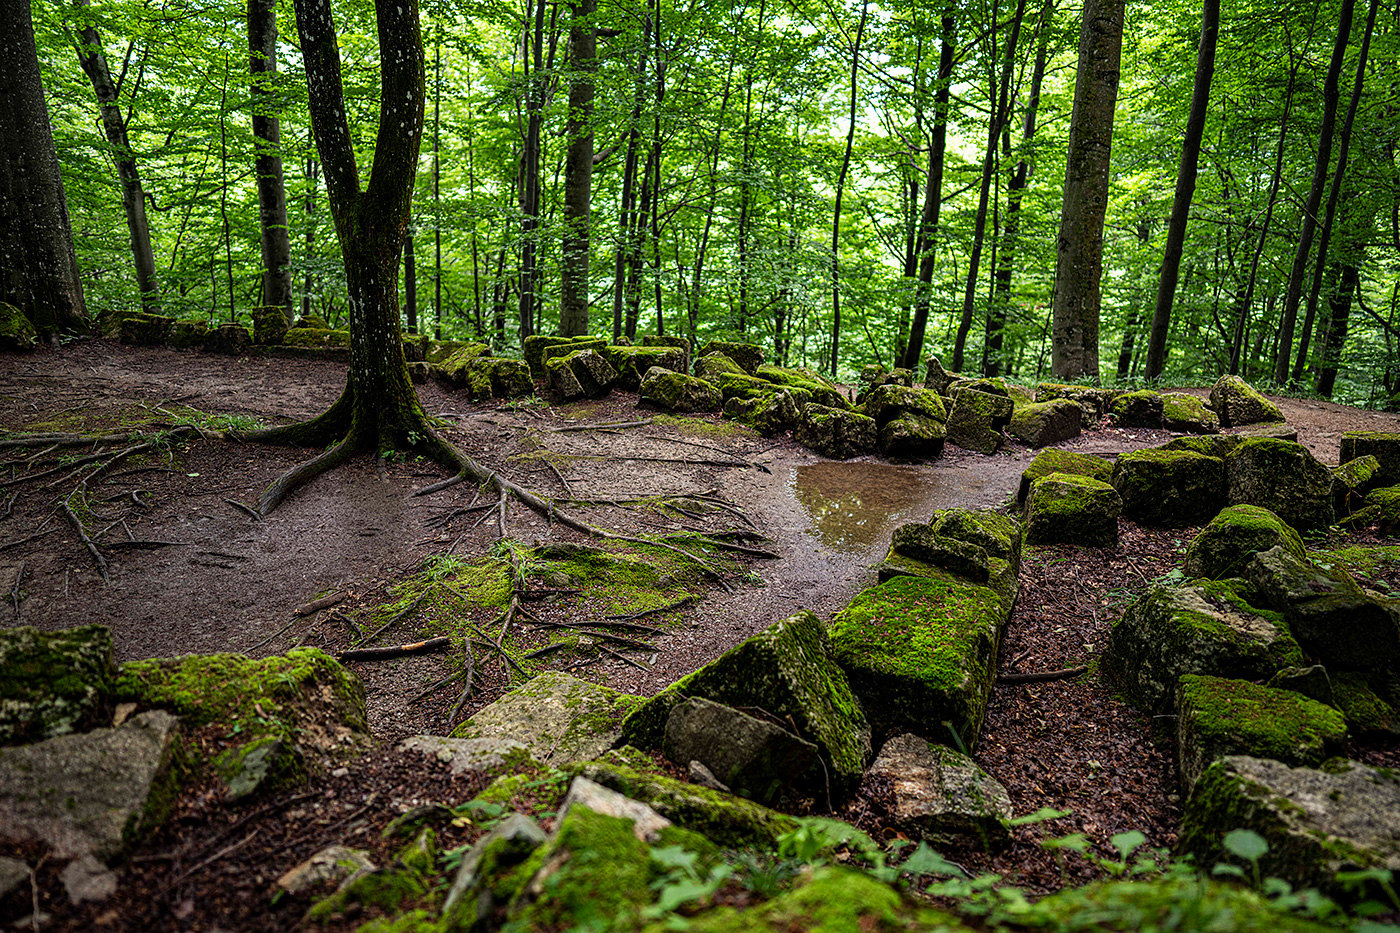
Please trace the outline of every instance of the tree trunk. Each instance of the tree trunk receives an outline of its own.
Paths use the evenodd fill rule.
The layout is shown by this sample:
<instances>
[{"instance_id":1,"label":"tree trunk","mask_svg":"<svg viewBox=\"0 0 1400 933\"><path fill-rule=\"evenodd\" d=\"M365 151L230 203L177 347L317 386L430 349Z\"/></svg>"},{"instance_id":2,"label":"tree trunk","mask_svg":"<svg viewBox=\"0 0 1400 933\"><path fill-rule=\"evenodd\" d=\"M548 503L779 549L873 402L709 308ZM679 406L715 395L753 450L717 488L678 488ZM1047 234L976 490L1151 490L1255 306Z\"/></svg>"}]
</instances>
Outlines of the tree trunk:
<instances>
[{"instance_id":1,"label":"tree trunk","mask_svg":"<svg viewBox=\"0 0 1400 933\"><path fill-rule=\"evenodd\" d=\"M316 190L319 177L319 164L313 156L306 159L306 176L307 186L304 200L305 222L305 244L306 270L303 282L303 292L300 315L304 318L312 313L312 294L315 283L315 279L311 271L315 254L316 240L315 214L316 208Z\"/></svg>"},{"instance_id":2,"label":"tree trunk","mask_svg":"<svg viewBox=\"0 0 1400 933\"><path fill-rule=\"evenodd\" d=\"M541 134L545 88L543 69L543 49L545 0L534 0L534 25L526 40L526 95L527 127L521 159L523 178L520 191L522 220L521 229L522 244L518 311L519 335L522 341L534 333L534 313L539 277L536 258L539 221L540 191Z\"/></svg>"},{"instance_id":3,"label":"tree trunk","mask_svg":"<svg viewBox=\"0 0 1400 933\"><path fill-rule=\"evenodd\" d=\"M290 244L283 166L280 154L279 97L276 87L277 64L276 51L278 34L275 16L275 0L247 0L247 23L250 59L252 106L252 122L259 207L263 305L281 307L288 322L292 320L292 304Z\"/></svg>"},{"instance_id":4,"label":"tree trunk","mask_svg":"<svg viewBox=\"0 0 1400 933\"><path fill-rule=\"evenodd\" d=\"M0 256L6 257L0 279L0 300L17 306L43 338L88 331L89 324L75 256L63 184L54 145L34 39L29 0L0 0L0 20L7 24L6 35L0 39Z\"/></svg>"},{"instance_id":5,"label":"tree trunk","mask_svg":"<svg viewBox=\"0 0 1400 933\"><path fill-rule=\"evenodd\" d=\"M411 230L405 233L403 247L403 268L405 292L405 310L406 323L408 330L414 333L418 333L416 264L414 250L414 239Z\"/></svg>"},{"instance_id":6,"label":"tree trunk","mask_svg":"<svg viewBox=\"0 0 1400 933\"><path fill-rule=\"evenodd\" d=\"M126 124L118 104L118 89L112 78L98 32L91 24L81 30L76 50L82 70L88 76L98 100L103 128L117 170L143 311L159 313L159 290L141 180L127 136ZM77 7L86 10L89 6L89 0L75 0Z\"/></svg>"},{"instance_id":7,"label":"tree trunk","mask_svg":"<svg viewBox=\"0 0 1400 933\"><path fill-rule=\"evenodd\" d=\"M1354 15L1354 0L1342 0L1338 29L1324 85L1324 113L1318 136L1317 152L1311 188L1303 210L1302 225L1287 288L1280 326L1279 343L1274 362L1274 382L1281 387L1289 377L1289 369L1297 312L1302 293L1303 280L1316 230L1316 219L1329 168L1336 113L1339 102L1339 80Z\"/></svg>"},{"instance_id":8,"label":"tree trunk","mask_svg":"<svg viewBox=\"0 0 1400 933\"><path fill-rule=\"evenodd\" d=\"M984 154L977 212L975 216L972 245L969 260L962 312L954 346L952 365L953 371L961 371L966 341L970 331L975 310L976 290L985 233L989 195L997 159L996 151L1008 107L1009 90L1014 67L1014 57L1024 14L1025 0L1018 0L1003 56L1003 61L999 82L994 72L992 76L993 85L989 87L989 103L991 107L988 126L988 141ZM995 49L995 6L993 12L993 26L989 41Z\"/></svg>"},{"instance_id":9,"label":"tree trunk","mask_svg":"<svg viewBox=\"0 0 1400 933\"><path fill-rule=\"evenodd\" d=\"M597 0L578 0L571 5L570 44L571 63L564 190L565 231L561 249L561 289L559 333L567 337L588 334L591 188L594 148L592 120L596 70L596 30L593 22Z\"/></svg>"},{"instance_id":10,"label":"tree trunk","mask_svg":"<svg viewBox=\"0 0 1400 933\"><path fill-rule=\"evenodd\" d=\"M1073 107L1070 124L1063 207L1057 243L1056 291L1053 310L1052 373L1062 379L1086 377L1097 382L1099 366L1099 321L1104 217L1106 209L1113 122L1119 81L1124 9L1124 0L1085 0Z\"/></svg>"},{"instance_id":11,"label":"tree trunk","mask_svg":"<svg viewBox=\"0 0 1400 933\"><path fill-rule=\"evenodd\" d=\"M1202 20L1192 98L1184 136L1165 248L1148 345L1145 376L1148 381L1158 380L1162 374L1173 301L1177 285L1187 223L1196 185L1197 171L1213 76L1219 25L1219 0L1203 0Z\"/></svg>"},{"instance_id":12,"label":"tree trunk","mask_svg":"<svg viewBox=\"0 0 1400 933\"><path fill-rule=\"evenodd\" d=\"M1311 331L1316 314L1338 202L1347 165L1351 134L1364 83L1366 64L1377 12L1378 0L1371 0L1361 46L1358 55L1356 75L1348 110L1343 122L1339 143L1337 163L1333 174L1320 235L1312 282L1296 360L1291 376L1295 384L1301 382L1307 361Z\"/></svg>"},{"instance_id":13,"label":"tree trunk","mask_svg":"<svg viewBox=\"0 0 1400 933\"><path fill-rule=\"evenodd\" d=\"M835 193L831 248L832 324L829 372L832 378L836 378L840 332L840 268L839 257L841 210L845 184L849 171L856 127L858 78L860 50L869 11L869 0L863 0L861 16L853 44L851 70L847 137Z\"/></svg>"},{"instance_id":14,"label":"tree trunk","mask_svg":"<svg viewBox=\"0 0 1400 933\"><path fill-rule=\"evenodd\" d=\"M953 10L952 5L946 7L942 19L942 37L937 81L934 100L934 115L918 241L918 282L908 342L901 366L916 371L922 354L929 311L932 278L936 259L935 244L941 205L951 81L956 49Z\"/></svg>"},{"instance_id":15,"label":"tree trunk","mask_svg":"<svg viewBox=\"0 0 1400 933\"><path fill-rule=\"evenodd\" d=\"M638 54L638 66L635 74L633 105L629 119L628 144L625 159L619 210L619 239L615 255L613 297L613 339L617 340L623 333L623 311L629 301L627 281L630 269L630 256L636 247L636 196L637 166L641 135L640 124L647 71L647 58L650 47L651 21L648 15L643 21L643 38Z\"/></svg>"},{"instance_id":16,"label":"tree trunk","mask_svg":"<svg viewBox=\"0 0 1400 933\"><path fill-rule=\"evenodd\" d=\"M1330 299L1330 317L1328 325L1319 338L1319 355L1321 359L1317 383L1317 394L1330 399L1333 395L1336 377L1340 367L1341 354L1348 334L1350 313L1353 297L1359 288L1359 270L1355 262L1348 262L1342 266L1339 284Z\"/></svg>"}]
</instances>

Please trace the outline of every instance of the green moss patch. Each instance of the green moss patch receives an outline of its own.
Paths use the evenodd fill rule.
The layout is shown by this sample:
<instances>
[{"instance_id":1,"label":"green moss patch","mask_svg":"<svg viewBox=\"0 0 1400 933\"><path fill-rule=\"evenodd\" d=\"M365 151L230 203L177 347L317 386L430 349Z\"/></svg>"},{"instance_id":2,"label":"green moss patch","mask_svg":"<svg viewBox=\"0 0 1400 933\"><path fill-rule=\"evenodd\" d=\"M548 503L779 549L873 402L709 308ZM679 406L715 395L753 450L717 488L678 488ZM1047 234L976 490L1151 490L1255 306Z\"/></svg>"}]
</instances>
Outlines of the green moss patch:
<instances>
[{"instance_id":1,"label":"green moss patch","mask_svg":"<svg viewBox=\"0 0 1400 933\"><path fill-rule=\"evenodd\" d=\"M1017 503L1023 503L1029 493L1031 485L1035 480L1054 473L1082 475L1108 483L1113 475L1114 462L1096 456L1053 448L1048 448L1040 451L1022 474L1017 495Z\"/></svg>"},{"instance_id":2,"label":"green moss patch","mask_svg":"<svg viewBox=\"0 0 1400 933\"><path fill-rule=\"evenodd\" d=\"M1222 510L1205 526L1188 547L1182 570L1189 576L1217 579L1242 575L1254 554L1280 545L1300 560L1306 556L1301 538L1294 529L1269 510L1254 505L1234 505Z\"/></svg>"}]
</instances>

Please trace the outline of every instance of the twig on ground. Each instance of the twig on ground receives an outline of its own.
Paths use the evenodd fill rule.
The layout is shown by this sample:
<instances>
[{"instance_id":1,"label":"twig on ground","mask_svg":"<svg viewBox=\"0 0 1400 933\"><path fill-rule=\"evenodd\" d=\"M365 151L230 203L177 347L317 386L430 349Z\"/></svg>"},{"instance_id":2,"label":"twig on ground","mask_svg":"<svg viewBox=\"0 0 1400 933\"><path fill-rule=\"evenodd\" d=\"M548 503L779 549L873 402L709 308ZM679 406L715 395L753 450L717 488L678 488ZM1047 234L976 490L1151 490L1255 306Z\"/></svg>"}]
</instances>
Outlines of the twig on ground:
<instances>
[{"instance_id":1,"label":"twig on ground","mask_svg":"<svg viewBox=\"0 0 1400 933\"><path fill-rule=\"evenodd\" d=\"M52 522L54 516L50 516L40 527L40 529L34 533L25 537L1 544L0 545L0 552L21 545L37 539L51 533L57 529L48 529L48 525Z\"/></svg>"},{"instance_id":2,"label":"twig on ground","mask_svg":"<svg viewBox=\"0 0 1400 933\"><path fill-rule=\"evenodd\" d=\"M20 494L16 492L11 494L5 503L3 514L0 514L0 520L9 518L12 513L14 504Z\"/></svg>"},{"instance_id":3,"label":"twig on ground","mask_svg":"<svg viewBox=\"0 0 1400 933\"><path fill-rule=\"evenodd\" d=\"M1031 673L1009 673L998 676L996 682L1000 684L1013 684L1046 682L1072 678L1088 672L1088 666L1080 666L1078 667Z\"/></svg>"},{"instance_id":4,"label":"twig on ground","mask_svg":"<svg viewBox=\"0 0 1400 933\"><path fill-rule=\"evenodd\" d=\"M416 705L441 688L461 678L464 672L459 671L453 673L430 686L408 701L407 705L411 706Z\"/></svg>"},{"instance_id":5,"label":"twig on ground","mask_svg":"<svg viewBox=\"0 0 1400 933\"><path fill-rule=\"evenodd\" d=\"M595 430L628 428L645 426L653 423L653 418L644 420L611 422L594 424L567 425L549 429L549 433L564 433Z\"/></svg>"},{"instance_id":6,"label":"twig on ground","mask_svg":"<svg viewBox=\"0 0 1400 933\"><path fill-rule=\"evenodd\" d=\"M339 604L347 597L343 591L337 591L297 607L293 612L293 616L298 618L307 616Z\"/></svg>"},{"instance_id":7,"label":"twig on ground","mask_svg":"<svg viewBox=\"0 0 1400 933\"><path fill-rule=\"evenodd\" d=\"M450 647L451 639L445 635L421 641L397 646L376 648L352 649L337 653L335 657L339 662L356 661L387 660L402 657L435 652Z\"/></svg>"},{"instance_id":8,"label":"twig on ground","mask_svg":"<svg viewBox=\"0 0 1400 933\"><path fill-rule=\"evenodd\" d=\"M647 670L646 666L611 649L606 646L601 644L596 646L600 651L641 670Z\"/></svg>"},{"instance_id":9,"label":"twig on ground","mask_svg":"<svg viewBox=\"0 0 1400 933\"><path fill-rule=\"evenodd\" d=\"M695 601L696 597L692 595L688 595L672 603L656 608L629 614L611 615L606 618L617 620L629 621L664 613L681 608Z\"/></svg>"},{"instance_id":10,"label":"twig on ground","mask_svg":"<svg viewBox=\"0 0 1400 933\"><path fill-rule=\"evenodd\" d=\"M86 532L81 522L72 509L67 499L61 502L61 508L76 531L80 540L93 558L104 584L110 582L107 564L106 560Z\"/></svg>"},{"instance_id":11,"label":"twig on ground","mask_svg":"<svg viewBox=\"0 0 1400 933\"><path fill-rule=\"evenodd\" d=\"M464 688L449 713L447 726L449 731L455 724L457 718L467 703L472 691L474 670L474 658L469 639L464 639L465 666L464 671Z\"/></svg>"},{"instance_id":12,"label":"twig on ground","mask_svg":"<svg viewBox=\"0 0 1400 933\"><path fill-rule=\"evenodd\" d=\"M255 522L262 520L262 515L255 509L233 499L229 498L223 498L222 501L239 511L247 515Z\"/></svg>"},{"instance_id":13,"label":"twig on ground","mask_svg":"<svg viewBox=\"0 0 1400 933\"><path fill-rule=\"evenodd\" d=\"M274 640L284 634L300 621L300 617L295 617L277 631L262 640L243 653L251 655L251 653L258 650Z\"/></svg>"},{"instance_id":14,"label":"twig on ground","mask_svg":"<svg viewBox=\"0 0 1400 933\"><path fill-rule=\"evenodd\" d=\"M430 584L406 607L391 618L371 634L361 639L356 643L355 647L363 646L371 643L392 626L415 609L437 584Z\"/></svg>"}]
</instances>

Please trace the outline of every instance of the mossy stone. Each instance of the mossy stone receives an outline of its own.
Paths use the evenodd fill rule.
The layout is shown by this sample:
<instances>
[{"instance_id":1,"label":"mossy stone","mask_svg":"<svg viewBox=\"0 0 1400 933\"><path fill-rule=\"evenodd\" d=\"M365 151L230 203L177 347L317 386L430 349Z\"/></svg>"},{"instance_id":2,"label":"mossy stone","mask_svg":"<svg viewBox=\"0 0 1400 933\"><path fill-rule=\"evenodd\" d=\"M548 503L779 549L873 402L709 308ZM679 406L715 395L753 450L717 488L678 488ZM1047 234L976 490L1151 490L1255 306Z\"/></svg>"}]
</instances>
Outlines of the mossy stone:
<instances>
[{"instance_id":1,"label":"mossy stone","mask_svg":"<svg viewBox=\"0 0 1400 933\"><path fill-rule=\"evenodd\" d=\"M1019 572L1023 530L1021 524L1015 518L986 509L959 508L936 510L930 523L935 534L975 544L985 550L990 557L1011 562L1013 573Z\"/></svg>"},{"instance_id":2,"label":"mossy stone","mask_svg":"<svg viewBox=\"0 0 1400 933\"><path fill-rule=\"evenodd\" d=\"M1280 545L1300 560L1306 556L1302 539L1294 529L1269 510L1254 505L1234 505L1221 510L1190 543L1185 556L1183 570L1187 576L1216 579L1241 576L1254 554Z\"/></svg>"},{"instance_id":3,"label":"mossy stone","mask_svg":"<svg viewBox=\"0 0 1400 933\"><path fill-rule=\"evenodd\" d=\"M1364 506L1343 519L1343 524L1356 528L1375 526L1382 534L1391 535L1400 525L1400 485L1374 489L1365 496Z\"/></svg>"},{"instance_id":4,"label":"mossy stone","mask_svg":"<svg viewBox=\"0 0 1400 933\"><path fill-rule=\"evenodd\" d=\"M1094 386L1059 384L1044 382L1037 384L1035 395L1037 403L1057 399L1069 399L1080 405L1084 415L1083 426L1087 428L1097 428L1117 393L1113 390Z\"/></svg>"},{"instance_id":5,"label":"mossy stone","mask_svg":"<svg viewBox=\"0 0 1400 933\"><path fill-rule=\"evenodd\" d=\"M977 544L938 534L929 524L913 523L900 526L893 532L891 544L892 550L918 561L935 566L976 583L986 583L990 575L990 556L984 548Z\"/></svg>"},{"instance_id":6,"label":"mossy stone","mask_svg":"<svg viewBox=\"0 0 1400 933\"><path fill-rule=\"evenodd\" d=\"M795 428L799 422L802 405L795 394L801 390L778 389L756 397L729 397L725 403L723 416L744 424L765 435L773 435Z\"/></svg>"},{"instance_id":7,"label":"mossy stone","mask_svg":"<svg viewBox=\"0 0 1400 933\"><path fill-rule=\"evenodd\" d=\"M1033 449L1060 443L1080 435L1082 430L1083 410L1076 402L1068 399L1057 399L1044 402L1034 402L1015 406L1007 432Z\"/></svg>"},{"instance_id":8,"label":"mossy stone","mask_svg":"<svg viewBox=\"0 0 1400 933\"><path fill-rule=\"evenodd\" d=\"M544 353L547 348L568 348L565 352L575 349L572 338L554 335L544 335L536 334L525 337L522 343L522 355L529 366L533 378L543 379L547 376L544 368L545 358Z\"/></svg>"},{"instance_id":9,"label":"mossy stone","mask_svg":"<svg viewBox=\"0 0 1400 933\"><path fill-rule=\"evenodd\" d=\"M732 398L749 399L760 399L774 394L779 390L772 382L747 374L721 373L712 381L720 388L723 398L727 401Z\"/></svg>"},{"instance_id":10,"label":"mossy stone","mask_svg":"<svg viewBox=\"0 0 1400 933\"><path fill-rule=\"evenodd\" d=\"M546 359L544 365L550 390L557 400L568 400L582 396L595 397L607 394L617 382L618 373L597 350L590 348L572 350L561 355L549 356L552 351L565 349L556 347L545 347Z\"/></svg>"},{"instance_id":11,"label":"mossy stone","mask_svg":"<svg viewBox=\"0 0 1400 933\"><path fill-rule=\"evenodd\" d=\"M447 346L441 346L434 352L438 359L429 359L432 375L459 387L469 384L469 368L475 361L492 356L490 349L485 343L458 343L450 353L442 354Z\"/></svg>"},{"instance_id":12,"label":"mossy stone","mask_svg":"<svg viewBox=\"0 0 1400 933\"><path fill-rule=\"evenodd\" d=\"M28 318L15 306L6 302L0 302L0 351L28 351L34 349L38 342L38 335Z\"/></svg>"},{"instance_id":13,"label":"mossy stone","mask_svg":"<svg viewBox=\"0 0 1400 933\"><path fill-rule=\"evenodd\" d=\"M1122 499L1112 485L1090 477L1072 474L1053 473L1033 481L1025 506L1026 542L1032 544L1071 544L1096 547L1111 547L1117 544L1117 521L1122 509Z\"/></svg>"},{"instance_id":14,"label":"mossy stone","mask_svg":"<svg viewBox=\"0 0 1400 933\"><path fill-rule=\"evenodd\" d=\"M351 345L350 331L346 330L318 329L298 326L285 330L279 343L285 346L305 349L328 350L349 350Z\"/></svg>"},{"instance_id":15,"label":"mossy stone","mask_svg":"<svg viewBox=\"0 0 1400 933\"><path fill-rule=\"evenodd\" d=\"M964 378L960 373L948 371L944 369L939 358L935 356L929 356L925 363L925 370L924 387L941 395L948 395L949 384Z\"/></svg>"},{"instance_id":16,"label":"mossy stone","mask_svg":"<svg viewBox=\"0 0 1400 933\"><path fill-rule=\"evenodd\" d=\"M1145 449L1123 453L1116 460L1111 482L1122 498L1124 515L1140 523L1170 527L1182 527L1201 524L1216 515L1225 504L1225 466L1223 460L1184 450Z\"/></svg>"},{"instance_id":17,"label":"mossy stone","mask_svg":"<svg viewBox=\"0 0 1400 933\"><path fill-rule=\"evenodd\" d=\"M197 349L203 346L208 335L208 325L204 321L176 320L171 325L166 336L166 345L174 349Z\"/></svg>"},{"instance_id":18,"label":"mossy stone","mask_svg":"<svg viewBox=\"0 0 1400 933\"><path fill-rule=\"evenodd\" d=\"M946 429L942 421L911 412L887 422L879 431L878 437L880 450L887 458L909 460L929 460L941 457L946 437Z\"/></svg>"},{"instance_id":19,"label":"mossy stone","mask_svg":"<svg viewBox=\"0 0 1400 933\"><path fill-rule=\"evenodd\" d=\"M51 632L42 632L32 627L23 626L0 631L0 745L26 744L73 732L83 731L111 723L116 675L110 629L100 625L87 625Z\"/></svg>"},{"instance_id":20,"label":"mossy stone","mask_svg":"<svg viewBox=\"0 0 1400 933\"><path fill-rule=\"evenodd\" d=\"M874 451L880 434L874 420L856 412L834 408L813 402L803 407L795 438L799 443L829 458L842 460Z\"/></svg>"},{"instance_id":21,"label":"mossy stone","mask_svg":"<svg viewBox=\"0 0 1400 933\"><path fill-rule=\"evenodd\" d=\"M1269 509L1300 532L1324 529L1333 523L1332 473L1301 444L1274 438L1250 438L1237 445L1226 459L1227 497L1229 504L1250 504Z\"/></svg>"},{"instance_id":22,"label":"mossy stone","mask_svg":"<svg viewBox=\"0 0 1400 933\"><path fill-rule=\"evenodd\" d=\"M1205 401L1198 397L1187 393L1177 392L1162 393L1162 416L1163 426L1168 430L1198 434L1214 434L1220 431L1220 421L1218 415L1206 406Z\"/></svg>"},{"instance_id":23,"label":"mossy stone","mask_svg":"<svg viewBox=\"0 0 1400 933\"><path fill-rule=\"evenodd\" d=\"M961 742L966 749L976 747L995 674L996 655L1009 610L998 590L937 570L929 576L899 576L861 592L831 620L829 628L833 652L869 715L884 730L913 732L942 743Z\"/></svg>"},{"instance_id":24,"label":"mossy stone","mask_svg":"<svg viewBox=\"0 0 1400 933\"><path fill-rule=\"evenodd\" d=\"M1188 450L1208 456L1224 459L1244 438L1237 434L1210 434L1212 435L1178 437L1160 446L1160 450Z\"/></svg>"},{"instance_id":25,"label":"mossy stone","mask_svg":"<svg viewBox=\"0 0 1400 933\"><path fill-rule=\"evenodd\" d=\"M1280 408L1237 375L1226 374L1219 377L1210 392L1210 407L1218 414L1222 426L1233 427L1286 421Z\"/></svg>"},{"instance_id":26,"label":"mossy stone","mask_svg":"<svg viewBox=\"0 0 1400 933\"><path fill-rule=\"evenodd\" d=\"M1111 402L1109 411L1118 427L1154 429L1162 427L1164 403L1161 395L1154 391L1144 389L1120 394Z\"/></svg>"},{"instance_id":27,"label":"mossy stone","mask_svg":"<svg viewBox=\"0 0 1400 933\"><path fill-rule=\"evenodd\" d=\"M1400 483L1400 432L1368 432L1344 432L1340 441L1340 460L1344 463L1369 455L1377 458L1381 469L1372 477L1376 486L1388 486Z\"/></svg>"},{"instance_id":28,"label":"mossy stone","mask_svg":"<svg viewBox=\"0 0 1400 933\"><path fill-rule=\"evenodd\" d=\"M1014 410L1014 404L1008 395L995 394L969 384L954 395L954 403L946 422L948 440L960 447L986 454L994 453L1002 442L1001 428L1009 424Z\"/></svg>"},{"instance_id":29,"label":"mossy stone","mask_svg":"<svg viewBox=\"0 0 1400 933\"><path fill-rule=\"evenodd\" d=\"M682 349L674 347L632 346L606 346L599 351L618 373L618 387L628 391L637 391L645 374L653 367L660 367L680 373L685 370L686 354Z\"/></svg>"},{"instance_id":30,"label":"mossy stone","mask_svg":"<svg viewBox=\"0 0 1400 933\"><path fill-rule=\"evenodd\" d=\"M1394 705L1373 688L1371 681L1376 676L1354 671L1339 671L1330 676L1335 702L1352 731L1361 735L1400 735L1400 714ZM1392 693L1391 699L1400 699Z\"/></svg>"},{"instance_id":31,"label":"mossy stone","mask_svg":"<svg viewBox=\"0 0 1400 933\"><path fill-rule=\"evenodd\" d=\"M1363 506L1366 495L1377 487L1377 481L1381 468L1380 461L1373 455L1366 455L1343 463L1333 471L1333 500L1334 512L1339 516L1349 515Z\"/></svg>"},{"instance_id":32,"label":"mossy stone","mask_svg":"<svg viewBox=\"0 0 1400 933\"><path fill-rule=\"evenodd\" d=\"M947 413L939 396L932 391L895 384L884 384L874 389L864 400L864 413L875 421L882 428L891 421L912 413L939 422L946 421Z\"/></svg>"},{"instance_id":33,"label":"mossy stone","mask_svg":"<svg viewBox=\"0 0 1400 933\"><path fill-rule=\"evenodd\" d=\"M719 389L709 382L680 371L673 371L658 365L648 369L639 386L640 398L671 411L688 412L714 411L722 407L723 397Z\"/></svg>"},{"instance_id":34,"label":"mossy stone","mask_svg":"<svg viewBox=\"0 0 1400 933\"><path fill-rule=\"evenodd\" d=\"M701 347L697 355L701 357L714 353L722 354L741 368L745 373L753 375L766 360L764 350L756 344L728 341L709 341Z\"/></svg>"},{"instance_id":35,"label":"mossy stone","mask_svg":"<svg viewBox=\"0 0 1400 933\"><path fill-rule=\"evenodd\" d=\"M253 339L255 345L268 346L279 344L290 327L285 308L275 305L263 305L252 308L250 313L253 323Z\"/></svg>"},{"instance_id":36,"label":"mossy stone","mask_svg":"<svg viewBox=\"0 0 1400 933\"><path fill-rule=\"evenodd\" d=\"M1241 579L1204 581L1181 587L1154 587L1130 605L1115 625L1100 660L1103 673L1143 712L1155 714L1171 713L1179 678L1188 674L1204 674L1263 682L1281 668L1303 666L1304 656L1278 613L1256 608L1249 601L1253 594Z\"/></svg>"},{"instance_id":37,"label":"mossy stone","mask_svg":"<svg viewBox=\"0 0 1400 933\"><path fill-rule=\"evenodd\" d=\"M526 397L534 394L534 384L527 364L521 360L497 358L476 358L465 365L466 384L472 398L478 401L495 398L502 399Z\"/></svg>"},{"instance_id":38,"label":"mossy stone","mask_svg":"<svg viewBox=\"0 0 1400 933\"><path fill-rule=\"evenodd\" d=\"M747 375L742 368L727 356L717 352L701 356L694 362L694 376L718 385L719 377L725 374Z\"/></svg>"},{"instance_id":39,"label":"mossy stone","mask_svg":"<svg viewBox=\"0 0 1400 933\"><path fill-rule=\"evenodd\" d=\"M829 380L812 370L784 368L769 364L762 364L756 370L754 375L775 385L805 392L812 401L834 409L847 409L851 407L845 395Z\"/></svg>"},{"instance_id":40,"label":"mossy stone","mask_svg":"<svg viewBox=\"0 0 1400 933\"><path fill-rule=\"evenodd\" d=\"M1230 755L1245 755L1276 760L1294 766L1316 767L1345 749L1347 726L1341 712L1295 692L1233 679L1191 674L1180 677L1176 697L1178 762L1183 786L1188 792L1205 768L1217 759Z\"/></svg>"},{"instance_id":41,"label":"mossy stone","mask_svg":"<svg viewBox=\"0 0 1400 933\"><path fill-rule=\"evenodd\" d=\"M166 338L174 319L170 317L142 312L135 312L121 317L119 327L119 339L122 344L138 346L160 346L165 344Z\"/></svg>"},{"instance_id":42,"label":"mossy stone","mask_svg":"<svg viewBox=\"0 0 1400 933\"><path fill-rule=\"evenodd\" d=\"M1017 505L1024 503L1033 481L1054 473L1080 475L1108 483L1113 475L1114 463L1101 457L1053 448L1049 448L1039 452L1022 474L1017 494Z\"/></svg>"},{"instance_id":43,"label":"mossy stone","mask_svg":"<svg viewBox=\"0 0 1400 933\"><path fill-rule=\"evenodd\" d=\"M857 786L870 752L870 730L864 712L836 661L825 627L813 614L805 612L776 622L698 670L673 683L631 713L624 722L618 745L629 744L641 749L660 749L670 711L687 697L697 696L738 708L757 707L789 721L800 736L817 744L827 768L833 794L843 796Z\"/></svg>"}]
</instances>

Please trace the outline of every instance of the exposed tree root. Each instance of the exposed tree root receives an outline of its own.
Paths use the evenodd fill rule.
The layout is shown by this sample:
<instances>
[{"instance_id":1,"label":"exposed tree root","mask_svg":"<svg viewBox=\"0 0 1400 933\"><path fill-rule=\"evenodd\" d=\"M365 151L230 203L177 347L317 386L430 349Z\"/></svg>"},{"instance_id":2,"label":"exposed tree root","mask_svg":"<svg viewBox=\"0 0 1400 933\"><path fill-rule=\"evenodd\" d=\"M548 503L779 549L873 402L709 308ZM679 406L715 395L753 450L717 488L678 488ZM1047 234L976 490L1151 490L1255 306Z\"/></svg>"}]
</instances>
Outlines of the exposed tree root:
<instances>
[{"instance_id":1,"label":"exposed tree root","mask_svg":"<svg viewBox=\"0 0 1400 933\"><path fill-rule=\"evenodd\" d=\"M1047 682L1072 678L1083 674L1088 671L1087 665L1050 671L1026 673L1013 673L1003 674L997 677L996 682L1000 684L1015 684Z\"/></svg>"},{"instance_id":2,"label":"exposed tree root","mask_svg":"<svg viewBox=\"0 0 1400 933\"><path fill-rule=\"evenodd\" d=\"M337 653L335 657L339 661L356 661L385 660L445 650L450 647L451 639L445 635L417 642L396 646L376 648L351 649Z\"/></svg>"},{"instance_id":3,"label":"exposed tree root","mask_svg":"<svg viewBox=\"0 0 1400 933\"><path fill-rule=\"evenodd\" d=\"M88 535L81 521L73 510L68 500L64 498L59 507L74 528L81 542L92 557L104 584L110 582L108 567L105 559L92 540Z\"/></svg>"}]
</instances>

